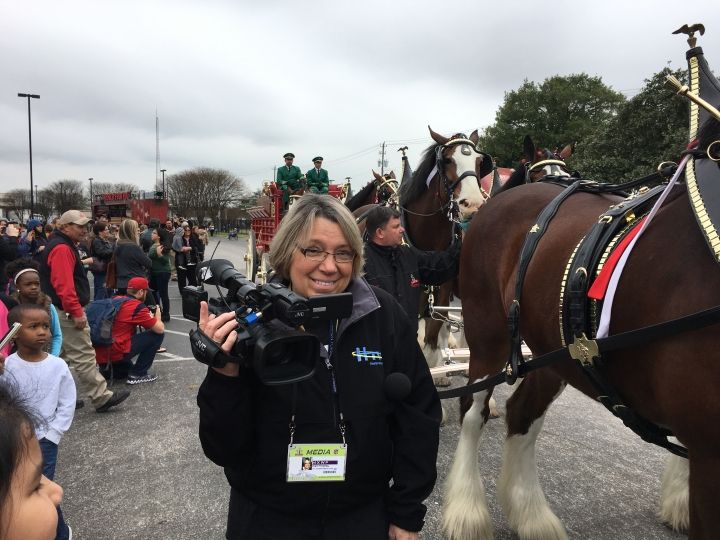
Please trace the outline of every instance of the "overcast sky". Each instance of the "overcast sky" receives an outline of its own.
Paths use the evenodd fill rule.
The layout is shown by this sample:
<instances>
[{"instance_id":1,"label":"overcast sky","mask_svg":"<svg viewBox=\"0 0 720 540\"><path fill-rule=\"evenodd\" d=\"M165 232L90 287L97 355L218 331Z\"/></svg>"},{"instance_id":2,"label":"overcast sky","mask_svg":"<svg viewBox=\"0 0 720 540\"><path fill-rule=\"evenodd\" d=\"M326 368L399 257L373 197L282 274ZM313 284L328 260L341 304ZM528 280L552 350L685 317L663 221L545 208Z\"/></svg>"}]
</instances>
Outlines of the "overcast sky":
<instances>
[{"instance_id":1,"label":"overcast sky","mask_svg":"<svg viewBox=\"0 0 720 540\"><path fill-rule=\"evenodd\" d=\"M411 164L417 164L422 150L431 142L426 125L445 135L491 125L506 92L518 88L524 79L539 82L550 76L586 72L629 96L639 91L646 79L667 65L685 68L686 39L670 33L685 23L704 22L707 32L699 40L713 69L720 73L720 23L717 0L655 1L622 0L537 2L513 0L491 1L299 1L134 0L112 1L0 0L0 191L29 186L27 100L17 97L18 92L41 95L32 101L33 176L40 188L60 178L130 183L153 190L156 179L156 109L159 120L159 163L167 175L198 166L229 169L254 189L283 162L282 155L291 150L303 171L312 167L311 158L322 155L332 180L351 176L356 189L364 185L378 165L380 142L388 141L389 168L399 169L398 147L408 143Z\"/></svg>"}]
</instances>

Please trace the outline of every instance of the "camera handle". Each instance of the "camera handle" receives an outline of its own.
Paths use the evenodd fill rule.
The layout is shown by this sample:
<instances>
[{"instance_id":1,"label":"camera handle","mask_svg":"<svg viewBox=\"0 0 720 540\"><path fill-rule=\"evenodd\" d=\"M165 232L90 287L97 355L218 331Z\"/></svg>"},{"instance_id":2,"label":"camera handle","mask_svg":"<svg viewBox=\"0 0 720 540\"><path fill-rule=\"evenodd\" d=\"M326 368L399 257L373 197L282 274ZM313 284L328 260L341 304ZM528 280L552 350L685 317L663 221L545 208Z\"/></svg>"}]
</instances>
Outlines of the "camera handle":
<instances>
[{"instance_id":1,"label":"camera handle","mask_svg":"<svg viewBox=\"0 0 720 540\"><path fill-rule=\"evenodd\" d=\"M190 331L189 335L191 344L192 353L196 360L211 367L220 368L224 367L229 362L239 363L241 359L236 359L226 354L220 347L220 346L199 330L195 329Z\"/></svg>"}]
</instances>

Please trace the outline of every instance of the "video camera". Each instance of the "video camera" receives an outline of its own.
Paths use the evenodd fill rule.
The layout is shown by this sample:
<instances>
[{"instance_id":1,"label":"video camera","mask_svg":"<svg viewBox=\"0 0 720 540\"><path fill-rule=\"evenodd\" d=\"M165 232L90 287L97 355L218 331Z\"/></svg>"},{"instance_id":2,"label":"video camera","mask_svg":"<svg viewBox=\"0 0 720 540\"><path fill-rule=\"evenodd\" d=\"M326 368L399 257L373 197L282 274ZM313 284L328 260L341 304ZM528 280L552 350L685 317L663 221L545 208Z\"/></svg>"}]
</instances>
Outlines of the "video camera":
<instances>
[{"instance_id":1,"label":"video camera","mask_svg":"<svg viewBox=\"0 0 720 540\"><path fill-rule=\"evenodd\" d=\"M183 317L199 323L200 301L207 301L211 313L218 314L235 311L238 337L230 353L226 355L218 345L198 330L193 330L190 335L193 352L196 359L213 367L221 367L230 362L235 362L247 367L252 367L262 382L268 385L275 385L299 382L312 377L319 356L320 342L316 336L297 328L316 319L332 320L348 317L352 310L352 293L324 295L305 298L295 293L280 283L270 283L258 286L236 270L229 260L216 259L198 265L198 276L203 283L227 289L227 294L218 298L211 298L203 287L186 286L182 292Z\"/></svg>"}]
</instances>

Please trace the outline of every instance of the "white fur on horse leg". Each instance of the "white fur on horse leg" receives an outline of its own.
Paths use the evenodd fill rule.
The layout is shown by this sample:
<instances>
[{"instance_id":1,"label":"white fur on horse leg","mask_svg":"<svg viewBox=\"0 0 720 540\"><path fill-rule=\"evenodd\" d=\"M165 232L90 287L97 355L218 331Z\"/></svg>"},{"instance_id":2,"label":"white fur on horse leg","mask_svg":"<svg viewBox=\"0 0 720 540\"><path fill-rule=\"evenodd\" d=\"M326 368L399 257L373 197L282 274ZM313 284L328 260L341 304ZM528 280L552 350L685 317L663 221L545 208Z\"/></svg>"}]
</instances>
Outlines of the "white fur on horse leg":
<instances>
[{"instance_id":1,"label":"white fur on horse leg","mask_svg":"<svg viewBox=\"0 0 720 540\"><path fill-rule=\"evenodd\" d=\"M454 349L458 348L458 344L454 333L451 332L448 337L448 346L449 348Z\"/></svg>"},{"instance_id":2,"label":"white fur on horse leg","mask_svg":"<svg viewBox=\"0 0 720 540\"><path fill-rule=\"evenodd\" d=\"M473 404L465 414L453 463L445 485L445 492L443 514L443 530L447 538L454 540L491 540L493 536L493 527L486 500L485 492L478 461L479 440L484 424L482 413L487 392L483 391L475 394Z\"/></svg>"},{"instance_id":3,"label":"white fur on horse leg","mask_svg":"<svg viewBox=\"0 0 720 540\"><path fill-rule=\"evenodd\" d=\"M425 338L425 320L426 319L422 318L418 320L418 330L417 337L419 345L422 347L424 346Z\"/></svg>"},{"instance_id":4,"label":"white fur on horse leg","mask_svg":"<svg viewBox=\"0 0 720 540\"><path fill-rule=\"evenodd\" d=\"M430 368L442 365L443 360L441 352L443 350L439 348L433 348L428 344L424 344L423 349L423 353ZM449 386L451 383L449 377L445 376L435 376L433 379L435 385L443 387Z\"/></svg>"},{"instance_id":5,"label":"white fur on horse leg","mask_svg":"<svg viewBox=\"0 0 720 540\"><path fill-rule=\"evenodd\" d=\"M441 425L444 425L447 419L448 413L447 414L447 409L445 406L444 402L441 401L441 410L442 412Z\"/></svg>"},{"instance_id":6,"label":"white fur on horse leg","mask_svg":"<svg viewBox=\"0 0 720 540\"><path fill-rule=\"evenodd\" d=\"M535 455L535 443L544 423L544 414L532 423L527 433L509 436L505 442L500 479L498 485L498 493L501 504L511 527L516 530L521 540L564 540L568 538L563 525L548 505L538 479Z\"/></svg>"},{"instance_id":7,"label":"white fur on horse leg","mask_svg":"<svg viewBox=\"0 0 720 540\"><path fill-rule=\"evenodd\" d=\"M490 411L489 416L491 418L499 418L500 416L499 410L498 410L496 401L494 397L491 397L489 401L489 407Z\"/></svg>"},{"instance_id":8,"label":"white fur on horse leg","mask_svg":"<svg viewBox=\"0 0 720 540\"><path fill-rule=\"evenodd\" d=\"M666 459L662 477L661 496L659 515L661 521L676 531L683 532L689 529L689 467L687 459L671 454Z\"/></svg>"}]
</instances>

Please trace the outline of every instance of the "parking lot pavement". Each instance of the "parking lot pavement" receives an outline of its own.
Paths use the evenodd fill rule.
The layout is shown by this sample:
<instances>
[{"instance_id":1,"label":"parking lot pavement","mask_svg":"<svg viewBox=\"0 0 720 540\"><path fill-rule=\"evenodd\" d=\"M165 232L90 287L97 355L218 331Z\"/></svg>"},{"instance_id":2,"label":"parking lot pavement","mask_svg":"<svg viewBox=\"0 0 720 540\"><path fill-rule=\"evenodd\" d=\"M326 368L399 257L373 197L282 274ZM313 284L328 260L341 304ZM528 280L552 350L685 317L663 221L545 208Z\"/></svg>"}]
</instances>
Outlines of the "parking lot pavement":
<instances>
[{"instance_id":1,"label":"parking lot pavement","mask_svg":"<svg viewBox=\"0 0 720 540\"><path fill-rule=\"evenodd\" d=\"M56 479L66 489L63 510L74 531L74 540L135 539L222 539L224 535L228 489L222 470L204 457L197 435L198 412L194 397L207 369L191 357L187 333L194 325L180 317L180 298L176 282L171 282L172 317L165 338L166 354L158 354L154 368L160 377L156 382L132 387L129 400L104 415L96 413L88 404L77 412L71 429L60 444ZM655 517L664 451L643 443L599 405L568 388L549 411L538 445L537 464L547 499L573 539L675 539L684 537L668 531ZM501 418L486 425L478 457L495 526L495 539L514 539L494 495L501 461L504 424ZM422 539L440 539L442 485L450 467L459 434L457 400L448 401L449 421L442 427L437 486L428 502L428 516ZM215 257L231 259L241 271L245 242L222 242ZM496 392L500 406L511 393L511 387L499 387ZM465 384L466 378L454 377L454 384Z\"/></svg>"}]
</instances>

